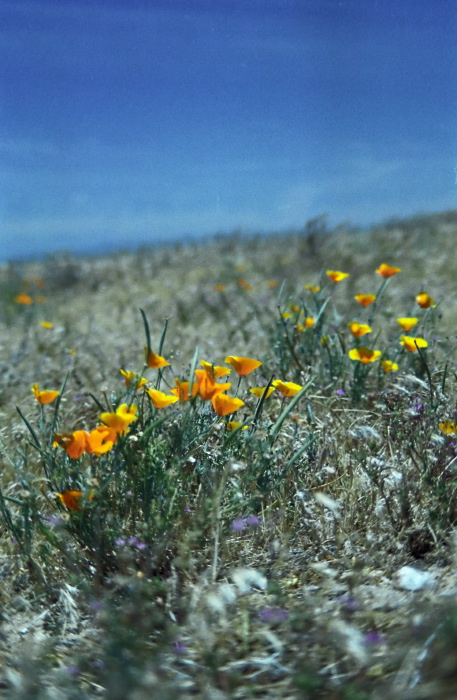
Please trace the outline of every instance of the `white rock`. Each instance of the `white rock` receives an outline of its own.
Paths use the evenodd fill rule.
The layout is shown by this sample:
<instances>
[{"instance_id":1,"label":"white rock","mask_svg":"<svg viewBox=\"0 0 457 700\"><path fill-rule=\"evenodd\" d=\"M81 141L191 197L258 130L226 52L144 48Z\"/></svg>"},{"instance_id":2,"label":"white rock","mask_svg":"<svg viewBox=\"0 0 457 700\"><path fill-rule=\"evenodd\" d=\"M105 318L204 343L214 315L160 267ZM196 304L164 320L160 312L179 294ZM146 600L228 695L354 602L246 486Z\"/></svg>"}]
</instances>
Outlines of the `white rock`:
<instances>
[{"instance_id":1,"label":"white rock","mask_svg":"<svg viewBox=\"0 0 457 700\"><path fill-rule=\"evenodd\" d=\"M434 587L435 583L435 578L432 574L414 568L409 566L402 566L394 575L394 579L396 586L404 590L415 591Z\"/></svg>"}]
</instances>

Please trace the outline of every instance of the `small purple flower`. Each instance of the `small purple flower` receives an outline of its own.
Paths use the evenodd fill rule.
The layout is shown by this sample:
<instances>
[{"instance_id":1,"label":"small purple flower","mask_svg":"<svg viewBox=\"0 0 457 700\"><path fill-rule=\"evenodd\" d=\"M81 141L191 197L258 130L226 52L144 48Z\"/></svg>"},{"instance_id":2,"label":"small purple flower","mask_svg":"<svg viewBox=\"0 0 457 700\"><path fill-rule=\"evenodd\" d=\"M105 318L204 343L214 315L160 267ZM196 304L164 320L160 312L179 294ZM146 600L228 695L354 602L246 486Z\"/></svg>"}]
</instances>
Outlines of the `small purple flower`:
<instances>
[{"instance_id":1,"label":"small purple flower","mask_svg":"<svg viewBox=\"0 0 457 700\"><path fill-rule=\"evenodd\" d=\"M68 666L66 669L67 672L70 676L75 677L79 676L80 672L80 671L79 667L75 666Z\"/></svg>"},{"instance_id":2,"label":"small purple flower","mask_svg":"<svg viewBox=\"0 0 457 700\"><path fill-rule=\"evenodd\" d=\"M178 640L174 643L173 648L175 652L181 654L187 652L187 648L186 646L183 642Z\"/></svg>"},{"instance_id":3,"label":"small purple flower","mask_svg":"<svg viewBox=\"0 0 457 700\"><path fill-rule=\"evenodd\" d=\"M349 595L342 595L337 598L337 600L344 608L346 612L350 613L354 613L359 609L360 605L356 599Z\"/></svg>"},{"instance_id":4,"label":"small purple flower","mask_svg":"<svg viewBox=\"0 0 457 700\"><path fill-rule=\"evenodd\" d=\"M364 635L364 640L366 644L374 645L378 644L382 644L386 642L386 637L380 633L376 630L371 630Z\"/></svg>"},{"instance_id":5,"label":"small purple flower","mask_svg":"<svg viewBox=\"0 0 457 700\"><path fill-rule=\"evenodd\" d=\"M265 622L269 622L278 623L283 621L287 619L290 613L286 610L278 608L265 608L259 612L259 617L261 621Z\"/></svg>"},{"instance_id":6,"label":"small purple flower","mask_svg":"<svg viewBox=\"0 0 457 700\"><path fill-rule=\"evenodd\" d=\"M132 546L136 545L138 543L138 539L134 536L133 536L128 539L128 543Z\"/></svg>"},{"instance_id":7,"label":"small purple flower","mask_svg":"<svg viewBox=\"0 0 457 700\"><path fill-rule=\"evenodd\" d=\"M126 540L123 538L117 538L114 543L115 543L116 546L120 547L124 547L126 543Z\"/></svg>"},{"instance_id":8,"label":"small purple flower","mask_svg":"<svg viewBox=\"0 0 457 700\"><path fill-rule=\"evenodd\" d=\"M340 396L342 396L346 394L346 392L342 389L337 389L335 393Z\"/></svg>"},{"instance_id":9,"label":"small purple flower","mask_svg":"<svg viewBox=\"0 0 457 700\"><path fill-rule=\"evenodd\" d=\"M231 526L231 530L235 532L239 532L245 529L246 528L246 524L244 519L242 518L238 518L233 521Z\"/></svg>"},{"instance_id":10,"label":"small purple flower","mask_svg":"<svg viewBox=\"0 0 457 700\"><path fill-rule=\"evenodd\" d=\"M260 519L256 516L252 515L253 516L249 516L244 519L245 525L252 529L259 527L260 523Z\"/></svg>"}]
</instances>

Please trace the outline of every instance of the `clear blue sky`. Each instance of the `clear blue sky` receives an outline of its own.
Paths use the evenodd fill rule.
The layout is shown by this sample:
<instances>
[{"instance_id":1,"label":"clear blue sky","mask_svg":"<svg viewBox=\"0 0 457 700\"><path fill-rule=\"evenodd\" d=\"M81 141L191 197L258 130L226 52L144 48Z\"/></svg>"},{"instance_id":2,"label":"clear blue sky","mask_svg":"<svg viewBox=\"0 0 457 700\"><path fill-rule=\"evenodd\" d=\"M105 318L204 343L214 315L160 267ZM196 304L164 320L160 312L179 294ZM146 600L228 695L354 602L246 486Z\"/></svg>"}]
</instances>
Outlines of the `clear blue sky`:
<instances>
[{"instance_id":1,"label":"clear blue sky","mask_svg":"<svg viewBox=\"0 0 457 700\"><path fill-rule=\"evenodd\" d=\"M457 2L449 0L138 0L0 0L0 260L36 255L59 249L96 252L143 243L232 230L266 231L300 227L310 218L326 212L332 225L344 221L362 225L389 217L457 208Z\"/></svg>"}]
</instances>

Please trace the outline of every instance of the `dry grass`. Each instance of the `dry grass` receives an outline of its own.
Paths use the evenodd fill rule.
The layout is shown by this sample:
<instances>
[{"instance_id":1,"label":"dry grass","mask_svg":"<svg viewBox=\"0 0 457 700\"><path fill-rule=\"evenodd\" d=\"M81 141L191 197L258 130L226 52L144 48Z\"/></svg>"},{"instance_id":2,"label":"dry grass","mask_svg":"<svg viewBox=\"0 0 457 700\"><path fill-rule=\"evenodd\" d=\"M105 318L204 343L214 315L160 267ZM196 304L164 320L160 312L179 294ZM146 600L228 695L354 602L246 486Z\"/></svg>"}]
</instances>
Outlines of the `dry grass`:
<instances>
[{"instance_id":1,"label":"dry grass","mask_svg":"<svg viewBox=\"0 0 457 700\"><path fill-rule=\"evenodd\" d=\"M322 221L311 222L303 232L246 240L236 236L194 245L159 248L92 259L78 259L61 254L39 263L5 265L0 274L4 302L0 310L2 482L7 507L28 548L19 548L3 510L0 572L4 581L0 696L14 700L104 698L124 700L192 698L328 698L341 700L451 698L457 674L454 646L457 635L454 528L457 515L456 446L438 427L439 421L455 419L455 243L457 211L392 223L370 231L326 230ZM207 418L202 414L185 432L179 414L157 429L148 443L139 431L116 458L131 480L110 485L110 504L91 502L87 516L103 509L103 532L84 530L88 523L54 505L51 480L44 475L45 453L33 447L29 430L16 411L18 405L36 432L44 428L29 388L34 383L57 389L69 375L59 410L62 433L93 425L99 411L92 398L115 405L123 400L119 368L141 370L144 331L139 308L148 316L154 349L168 320L164 351L177 376L187 377L196 345L201 357L219 365L228 354L256 357L264 362L255 379L266 384L271 375L303 384L312 377L311 388L283 422L275 440L270 431L282 408L276 397L265 408L259 428L250 442L239 433L227 445L222 424L201 439ZM425 288L439 303L420 330L430 342L424 358L405 356L396 375L358 374L342 349L352 347L347 321L365 317L352 298L358 292L375 293L381 281L373 272L383 261L403 268L401 274L391 280L376 311L377 347L395 347L395 317L418 314L413 297ZM297 341L291 326L282 325L277 308L282 283L281 310L296 302L313 310L313 296L304 290L304 283L316 284L325 269L345 269L351 276L331 290L324 330L330 336L332 361L320 343ZM130 471L152 467L157 513L148 517L142 500L133 516L128 504L136 483ZM405 565L430 573L430 585L412 592L400 586L396 573ZM76 467L68 458L64 465L77 480L79 468L103 481L102 469L116 469L113 462L94 459ZM22 291L46 296L46 302L20 307L13 298ZM46 535L37 523L54 515L60 518ZM246 418L254 411L254 398L244 398ZM145 549L127 541L133 535L146 543ZM43 328L39 321L51 321L54 328ZM125 545L112 545L123 534ZM239 287L242 278L252 289Z\"/></svg>"}]
</instances>

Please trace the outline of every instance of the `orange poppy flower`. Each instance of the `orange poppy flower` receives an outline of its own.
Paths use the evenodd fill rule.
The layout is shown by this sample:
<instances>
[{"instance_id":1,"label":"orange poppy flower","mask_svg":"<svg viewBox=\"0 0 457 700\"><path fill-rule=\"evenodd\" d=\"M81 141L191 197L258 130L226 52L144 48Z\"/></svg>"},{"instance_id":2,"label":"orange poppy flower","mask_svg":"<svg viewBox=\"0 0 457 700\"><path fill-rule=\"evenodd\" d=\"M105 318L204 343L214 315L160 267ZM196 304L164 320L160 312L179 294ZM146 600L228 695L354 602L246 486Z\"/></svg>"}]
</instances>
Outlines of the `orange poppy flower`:
<instances>
[{"instance_id":1,"label":"orange poppy flower","mask_svg":"<svg viewBox=\"0 0 457 700\"><path fill-rule=\"evenodd\" d=\"M105 412L100 415L100 420L107 426L117 433L122 434L128 432L127 427L133 422L137 420L137 406L133 405L122 404L117 408L116 412Z\"/></svg>"},{"instance_id":2,"label":"orange poppy flower","mask_svg":"<svg viewBox=\"0 0 457 700\"><path fill-rule=\"evenodd\" d=\"M262 365L262 362L250 358L234 356L227 356L224 361L232 366L235 370L237 374L241 376L245 376L249 374L258 367Z\"/></svg>"},{"instance_id":3,"label":"orange poppy flower","mask_svg":"<svg viewBox=\"0 0 457 700\"><path fill-rule=\"evenodd\" d=\"M64 448L71 459L78 459L90 448L89 437L90 437L88 432L84 430L78 430L68 434L56 434L54 438L56 444Z\"/></svg>"},{"instance_id":4,"label":"orange poppy flower","mask_svg":"<svg viewBox=\"0 0 457 700\"><path fill-rule=\"evenodd\" d=\"M227 432L231 432L235 430L240 426L242 425L242 422L230 421L229 420L226 424L226 428ZM245 430L249 428L246 424L245 426L243 426L242 430Z\"/></svg>"},{"instance_id":5,"label":"orange poppy flower","mask_svg":"<svg viewBox=\"0 0 457 700\"><path fill-rule=\"evenodd\" d=\"M326 273L330 280L334 282L334 283L338 283L345 279L345 278L349 276L349 273L345 273L340 271L328 270L327 269Z\"/></svg>"},{"instance_id":6,"label":"orange poppy flower","mask_svg":"<svg viewBox=\"0 0 457 700\"><path fill-rule=\"evenodd\" d=\"M189 381L181 381L175 377L176 388L171 389L171 394L173 394L179 398L179 400L185 402L189 400ZM192 385L192 398L198 393L198 383L194 382Z\"/></svg>"},{"instance_id":7,"label":"orange poppy flower","mask_svg":"<svg viewBox=\"0 0 457 700\"><path fill-rule=\"evenodd\" d=\"M218 393L211 399L214 411L220 416L224 416L230 414L234 412L244 405L243 401L237 398L233 398L224 393Z\"/></svg>"},{"instance_id":8,"label":"orange poppy flower","mask_svg":"<svg viewBox=\"0 0 457 700\"><path fill-rule=\"evenodd\" d=\"M354 337L359 338L366 334L373 332L371 328L368 324L361 324L357 322L350 322L348 325L351 332Z\"/></svg>"},{"instance_id":9,"label":"orange poppy flower","mask_svg":"<svg viewBox=\"0 0 457 700\"><path fill-rule=\"evenodd\" d=\"M60 393L59 391L51 391L47 390L39 391L39 386L36 382L31 389L36 399L39 403L43 405L48 404L54 401Z\"/></svg>"},{"instance_id":10,"label":"orange poppy flower","mask_svg":"<svg viewBox=\"0 0 457 700\"><path fill-rule=\"evenodd\" d=\"M196 369L195 372L197 379L199 397L203 400L210 400L218 393L224 392L231 387L231 383L225 383L221 384L216 382L214 378L205 370Z\"/></svg>"},{"instance_id":11,"label":"orange poppy flower","mask_svg":"<svg viewBox=\"0 0 457 700\"><path fill-rule=\"evenodd\" d=\"M158 390L154 389L145 389L153 404L156 409L161 409L180 400L176 395L168 395Z\"/></svg>"},{"instance_id":12,"label":"orange poppy flower","mask_svg":"<svg viewBox=\"0 0 457 700\"><path fill-rule=\"evenodd\" d=\"M368 348L363 347L359 347L351 350L348 354L351 360L359 361L364 364L367 364L375 361L381 356L382 352L378 350L372 350Z\"/></svg>"},{"instance_id":13,"label":"orange poppy flower","mask_svg":"<svg viewBox=\"0 0 457 700\"><path fill-rule=\"evenodd\" d=\"M217 283L215 286L216 291L222 292L224 289L224 285L220 283Z\"/></svg>"},{"instance_id":14,"label":"orange poppy flower","mask_svg":"<svg viewBox=\"0 0 457 700\"><path fill-rule=\"evenodd\" d=\"M125 384L127 388L130 388L132 381L136 381L136 385L135 389L138 390L142 388L147 382L147 379L143 377L138 378L138 376L135 372L127 370L119 369L120 373L123 375Z\"/></svg>"},{"instance_id":15,"label":"orange poppy flower","mask_svg":"<svg viewBox=\"0 0 457 700\"><path fill-rule=\"evenodd\" d=\"M264 395L266 387L256 387L250 389L250 393L254 394L259 399ZM267 398L271 395L274 390L275 392L275 387L271 385L268 389L268 394L267 392L266 398Z\"/></svg>"},{"instance_id":16,"label":"orange poppy flower","mask_svg":"<svg viewBox=\"0 0 457 700\"><path fill-rule=\"evenodd\" d=\"M116 432L106 426L102 425L97 427L90 432L87 438L86 452L90 454L96 454L94 455L99 456L111 450L118 437Z\"/></svg>"},{"instance_id":17,"label":"orange poppy flower","mask_svg":"<svg viewBox=\"0 0 457 700\"><path fill-rule=\"evenodd\" d=\"M372 304L376 299L376 295L370 294L358 294L354 296L354 298L361 306L366 307Z\"/></svg>"},{"instance_id":18,"label":"orange poppy flower","mask_svg":"<svg viewBox=\"0 0 457 700\"><path fill-rule=\"evenodd\" d=\"M284 382L280 380L276 380L271 383L284 397L291 397L298 393L302 388L302 386L292 382Z\"/></svg>"},{"instance_id":19,"label":"orange poppy flower","mask_svg":"<svg viewBox=\"0 0 457 700\"><path fill-rule=\"evenodd\" d=\"M388 360L385 360L381 361L381 364L385 373L389 373L393 371L397 371L399 368L398 364Z\"/></svg>"},{"instance_id":20,"label":"orange poppy flower","mask_svg":"<svg viewBox=\"0 0 457 700\"><path fill-rule=\"evenodd\" d=\"M17 304L20 304L29 305L33 303L31 296L26 293L21 293L15 297L14 300Z\"/></svg>"},{"instance_id":21,"label":"orange poppy flower","mask_svg":"<svg viewBox=\"0 0 457 700\"><path fill-rule=\"evenodd\" d=\"M145 360L148 367L156 369L171 365L164 357L157 354L150 350L148 355L147 346L144 346L145 356Z\"/></svg>"},{"instance_id":22,"label":"orange poppy flower","mask_svg":"<svg viewBox=\"0 0 457 700\"><path fill-rule=\"evenodd\" d=\"M320 286L308 284L306 284L304 285L307 290L313 293L316 293L320 291Z\"/></svg>"},{"instance_id":23,"label":"orange poppy flower","mask_svg":"<svg viewBox=\"0 0 457 700\"><path fill-rule=\"evenodd\" d=\"M244 278L240 278L238 281L238 286L242 289L246 291L248 291L252 290L252 287Z\"/></svg>"},{"instance_id":24,"label":"orange poppy flower","mask_svg":"<svg viewBox=\"0 0 457 700\"><path fill-rule=\"evenodd\" d=\"M402 335L399 342L404 346L407 351L412 352L417 351L417 348L424 348L428 346L428 342L422 338Z\"/></svg>"},{"instance_id":25,"label":"orange poppy flower","mask_svg":"<svg viewBox=\"0 0 457 700\"><path fill-rule=\"evenodd\" d=\"M385 278L389 278L401 271L401 268L398 268L390 266L384 263L380 265L380 266L376 271L378 274Z\"/></svg>"},{"instance_id":26,"label":"orange poppy flower","mask_svg":"<svg viewBox=\"0 0 457 700\"><path fill-rule=\"evenodd\" d=\"M417 323L418 322L418 318L412 317L404 317L400 318L396 318L397 322L401 325L402 330L407 331L411 330Z\"/></svg>"},{"instance_id":27,"label":"orange poppy flower","mask_svg":"<svg viewBox=\"0 0 457 700\"><path fill-rule=\"evenodd\" d=\"M61 502L70 510L79 511L81 508L81 500L84 493L80 490L68 490L57 494ZM94 497L94 492L92 491L87 494L87 500L92 500Z\"/></svg>"},{"instance_id":28,"label":"orange poppy flower","mask_svg":"<svg viewBox=\"0 0 457 700\"><path fill-rule=\"evenodd\" d=\"M422 308L428 308L432 307L432 308L436 307L436 303L434 299L432 299L426 292L422 292L418 294L417 294L415 298L418 305Z\"/></svg>"},{"instance_id":29,"label":"orange poppy flower","mask_svg":"<svg viewBox=\"0 0 457 700\"><path fill-rule=\"evenodd\" d=\"M277 286L278 282L276 280L272 279L271 279L269 280L268 281L268 286L271 288L273 288Z\"/></svg>"},{"instance_id":30,"label":"orange poppy flower","mask_svg":"<svg viewBox=\"0 0 457 700\"><path fill-rule=\"evenodd\" d=\"M48 329L49 329L53 328L53 324L52 322L42 321L41 320L40 324L43 328Z\"/></svg>"}]
</instances>

